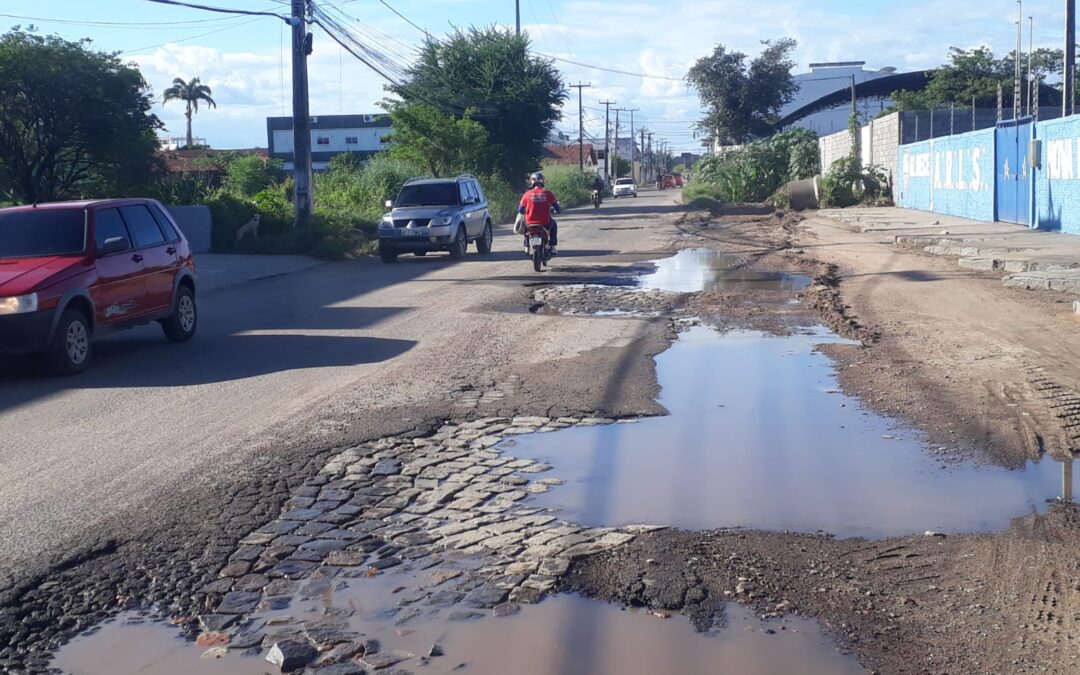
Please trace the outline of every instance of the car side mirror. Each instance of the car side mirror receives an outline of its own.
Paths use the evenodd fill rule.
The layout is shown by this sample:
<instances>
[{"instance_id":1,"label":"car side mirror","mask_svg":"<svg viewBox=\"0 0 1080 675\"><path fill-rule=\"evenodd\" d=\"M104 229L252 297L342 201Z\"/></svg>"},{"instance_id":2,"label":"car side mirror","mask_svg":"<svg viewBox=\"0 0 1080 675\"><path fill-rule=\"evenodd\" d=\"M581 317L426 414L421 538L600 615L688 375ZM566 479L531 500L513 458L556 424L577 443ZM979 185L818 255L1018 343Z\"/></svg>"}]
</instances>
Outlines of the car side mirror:
<instances>
[{"instance_id":1,"label":"car side mirror","mask_svg":"<svg viewBox=\"0 0 1080 675\"><path fill-rule=\"evenodd\" d=\"M123 237L113 237L105 240L105 241L98 251L99 256L106 256L122 252L128 249L129 247L127 240Z\"/></svg>"},{"instance_id":2,"label":"car side mirror","mask_svg":"<svg viewBox=\"0 0 1080 675\"><path fill-rule=\"evenodd\" d=\"M393 202L394 201L389 199L385 201L385 207L389 209L392 209L394 204Z\"/></svg>"}]
</instances>

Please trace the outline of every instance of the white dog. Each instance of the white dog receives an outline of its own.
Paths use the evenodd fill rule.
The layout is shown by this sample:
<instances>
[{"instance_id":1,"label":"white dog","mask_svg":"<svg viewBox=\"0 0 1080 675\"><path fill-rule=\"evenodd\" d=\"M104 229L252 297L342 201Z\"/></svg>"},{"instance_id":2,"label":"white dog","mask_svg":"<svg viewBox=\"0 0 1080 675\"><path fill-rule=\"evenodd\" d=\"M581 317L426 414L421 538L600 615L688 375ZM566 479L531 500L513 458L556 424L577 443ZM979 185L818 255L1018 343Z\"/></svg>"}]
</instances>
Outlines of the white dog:
<instances>
[{"instance_id":1,"label":"white dog","mask_svg":"<svg viewBox=\"0 0 1080 675\"><path fill-rule=\"evenodd\" d=\"M249 234L254 237L258 237L258 233L260 222L260 214L255 214L251 219L237 230L236 237L236 244L238 244L243 238Z\"/></svg>"}]
</instances>

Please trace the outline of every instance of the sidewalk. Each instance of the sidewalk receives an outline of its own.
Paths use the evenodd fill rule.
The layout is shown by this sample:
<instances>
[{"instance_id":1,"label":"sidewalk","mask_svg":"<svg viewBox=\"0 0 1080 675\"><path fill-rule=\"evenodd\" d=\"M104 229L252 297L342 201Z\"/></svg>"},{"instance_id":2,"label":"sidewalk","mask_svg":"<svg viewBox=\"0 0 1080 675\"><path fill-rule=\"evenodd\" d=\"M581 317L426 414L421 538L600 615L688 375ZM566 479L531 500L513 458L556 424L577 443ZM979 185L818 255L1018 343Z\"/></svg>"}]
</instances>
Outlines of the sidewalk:
<instances>
[{"instance_id":1,"label":"sidewalk","mask_svg":"<svg viewBox=\"0 0 1080 675\"><path fill-rule=\"evenodd\" d=\"M1002 281L1005 286L1037 290L1050 290L1080 295L1080 236L1033 230L1024 226L1005 223L987 223L938 214L894 207L820 210L817 215L839 221L852 231L884 233L893 236L896 245L917 248L934 255L957 256L960 268L1007 272ZM1080 314L1080 301L1074 301L1074 309Z\"/></svg>"},{"instance_id":2,"label":"sidewalk","mask_svg":"<svg viewBox=\"0 0 1080 675\"><path fill-rule=\"evenodd\" d=\"M323 265L324 262L311 257L296 255L246 255L201 253L195 255L196 270L201 294L262 279L291 274Z\"/></svg>"}]
</instances>

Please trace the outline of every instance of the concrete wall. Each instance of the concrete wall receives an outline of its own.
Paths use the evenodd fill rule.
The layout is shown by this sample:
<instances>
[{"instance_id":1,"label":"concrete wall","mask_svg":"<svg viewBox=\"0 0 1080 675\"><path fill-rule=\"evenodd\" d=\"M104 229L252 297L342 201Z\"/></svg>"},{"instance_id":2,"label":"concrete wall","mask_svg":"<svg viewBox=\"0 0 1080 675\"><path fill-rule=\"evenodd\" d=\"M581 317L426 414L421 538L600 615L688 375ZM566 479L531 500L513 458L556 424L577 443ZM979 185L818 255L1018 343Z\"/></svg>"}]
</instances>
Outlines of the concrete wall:
<instances>
[{"instance_id":1,"label":"concrete wall","mask_svg":"<svg viewBox=\"0 0 1080 675\"><path fill-rule=\"evenodd\" d=\"M864 166L875 165L882 167L894 184L897 168L897 153L901 137L901 117L898 112L885 117L872 120L861 129L861 157ZM850 133L846 130L818 139L823 173L827 173L833 162L850 155L851 149Z\"/></svg>"},{"instance_id":2,"label":"concrete wall","mask_svg":"<svg viewBox=\"0 0 1080 675\"><path fill-rule=\"evenodd\" d=\"M1035 226L1045 229L1080 235L1080 115L1066 118L1037 123L1036 137L1041 140L1040 166L1035 175Z\"/></svg>"},{"instance_id":3,"label":"concrete wall","mask_svg":"<svg viewBox=\"0 0 1080 675\"><path fill-rule=\"evenodd\" d=\"M901 146L899 150L894 195L897 206L935 212L983 221L993 221L995 217L995 132L993 128Z\"/></svg>"},{"instance_id":4,"label":"concrete wall","mask_svg":"<svg viewBox=\"0 0 1080 675\"><path fill-rule=\"evenodd\" d=\"M194 253L201 253L209 251L211 247L211 216L209 208L205 206L166 206L167 209L187 239Z\"/></svg>"},{"instance_id":5,"label":"concrete wall","mask_svg":"<svg viewBox=\"0 0 1080 675\"><path fill-rule=\"evenodd\" d=\"M821 168L823 174L828 173L829 169L835 161L848 157L851 153L851 137L847 130L819 138L819 147L821 158Z\"/></svg>"}]
</instances>

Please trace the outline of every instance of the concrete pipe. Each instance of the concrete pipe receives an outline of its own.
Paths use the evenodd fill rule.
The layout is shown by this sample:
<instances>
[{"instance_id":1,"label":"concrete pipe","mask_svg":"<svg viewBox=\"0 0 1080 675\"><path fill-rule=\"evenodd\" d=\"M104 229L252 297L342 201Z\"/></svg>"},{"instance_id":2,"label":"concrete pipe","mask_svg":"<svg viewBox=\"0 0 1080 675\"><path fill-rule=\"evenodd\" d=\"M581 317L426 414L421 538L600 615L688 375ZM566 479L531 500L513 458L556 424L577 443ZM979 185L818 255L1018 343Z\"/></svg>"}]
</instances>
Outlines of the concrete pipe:
<instances>
[{"instance_id":1,"label":"concrete pipe","mask_svg":"<svg viewBox=\"0 0 1080 675\"><path fill-rule=\"evenodd\" d=\"M789 195L791 208L798 211L809 209L816 209L819 207L820 193L820 176L816 176L810 179L795 181L788 183L786 187Z\"/></svg>"}]
</instances>

